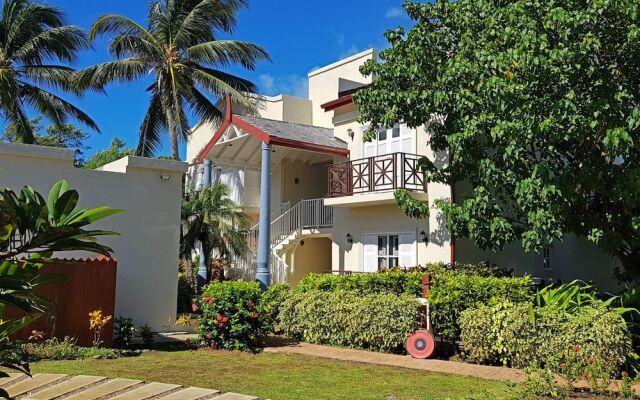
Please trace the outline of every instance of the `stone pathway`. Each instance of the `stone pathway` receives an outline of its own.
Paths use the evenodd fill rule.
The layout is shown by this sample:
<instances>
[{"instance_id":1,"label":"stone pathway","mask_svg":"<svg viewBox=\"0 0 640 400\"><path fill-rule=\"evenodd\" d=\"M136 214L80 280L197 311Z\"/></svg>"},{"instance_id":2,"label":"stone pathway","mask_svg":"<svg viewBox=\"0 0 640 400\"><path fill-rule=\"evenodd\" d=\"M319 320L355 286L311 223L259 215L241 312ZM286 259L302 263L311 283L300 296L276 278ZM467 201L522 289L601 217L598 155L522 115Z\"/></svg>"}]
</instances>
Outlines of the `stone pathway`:
<instances>
[{"instance_id":1,"label":"stone pathway","mask_svg":"<svg viewBox=\"0 0 640 400\"><path fill-rule=\"evenodd\" d=\"M228 392L223 394L217 390L182 386L173 384L155 383L148 383L138 380L117 378L113 379L102 377L81 375L76 377L62 374L35 374L31 377L23 374L11 374L8 378L0 378L0 387L6 390L11 397L23 400L141 400L150 399L157 400L257 400L257 397Z\"/></svg>"},{"instance_id":2,"label":"stone pathway","mask_svg":"<svg viewBox=\"0 0 640 400\"><path fill-rule=\"evenodd\" d=\"M525 382L525 371L515 369L491 366L485 366L458 362L429 359L415 359L409 356L397 355L351 349L317 345L306 343L293 343L291 344L280 345L265 348L265 352L284 353L290 353L338 360L359 362L380 365L413 369L433 372L467 376L518 383Z\"/></svg>"}]
</instances>

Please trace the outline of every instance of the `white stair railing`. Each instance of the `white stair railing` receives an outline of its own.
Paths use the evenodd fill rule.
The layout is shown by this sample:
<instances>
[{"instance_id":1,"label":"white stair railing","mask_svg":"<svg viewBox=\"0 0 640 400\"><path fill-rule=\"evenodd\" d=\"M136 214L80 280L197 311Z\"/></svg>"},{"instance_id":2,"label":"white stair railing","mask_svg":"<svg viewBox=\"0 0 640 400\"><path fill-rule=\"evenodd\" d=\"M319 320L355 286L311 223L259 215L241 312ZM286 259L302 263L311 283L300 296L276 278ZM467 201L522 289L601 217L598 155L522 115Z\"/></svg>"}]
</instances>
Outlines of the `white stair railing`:
<instances>
[{"instance_id":1,"label":"white stair railing","mask_svg":"<svg viewBox=\"0 0 640 400\"><path fill-rule=\"evenodd\" d=\"M323 197L316 199L302 200L292 207L287 203L283 203L280 208L272 213L272 221L270 225L271 236L270 247L270 268L273 282L285 282L287 277L288 266L283 258L276 253L274 248L292 235L299 234L304 230L328 228L333 225L333 208L325 205ZM256 261L259 233L259 226L255 225L247 234L248 253L246 257L234 257L235 269L242 270L233 275L244 275L238 278L245 278L245 274L249 275L246 279L251 279L256 271Z\"/></svg>"}]
</instances>

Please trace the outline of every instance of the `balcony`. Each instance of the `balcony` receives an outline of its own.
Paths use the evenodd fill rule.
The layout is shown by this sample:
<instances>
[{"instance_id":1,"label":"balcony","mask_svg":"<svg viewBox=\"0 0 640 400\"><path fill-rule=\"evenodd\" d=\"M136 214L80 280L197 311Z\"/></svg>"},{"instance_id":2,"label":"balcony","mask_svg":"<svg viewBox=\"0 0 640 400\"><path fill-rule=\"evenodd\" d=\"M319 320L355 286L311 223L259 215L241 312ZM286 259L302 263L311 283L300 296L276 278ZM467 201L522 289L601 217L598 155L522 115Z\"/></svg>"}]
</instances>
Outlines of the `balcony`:
<instances>
[{"instance_id":1,"label":"balcony","mask_svg":"<svg viewBox=\"0 0 640 400\"><path fill-rule=\"evenodd\" d=\"M426 201L426 181L418 166L418 161L422 156L400 152L360 159L332 165L328 167L328 183L327 204L334 206L345 206L355 204L364 205L394 202L393 192L397 189L405 189L416 192L416 198Z\"/></svg>"}]
</instances>

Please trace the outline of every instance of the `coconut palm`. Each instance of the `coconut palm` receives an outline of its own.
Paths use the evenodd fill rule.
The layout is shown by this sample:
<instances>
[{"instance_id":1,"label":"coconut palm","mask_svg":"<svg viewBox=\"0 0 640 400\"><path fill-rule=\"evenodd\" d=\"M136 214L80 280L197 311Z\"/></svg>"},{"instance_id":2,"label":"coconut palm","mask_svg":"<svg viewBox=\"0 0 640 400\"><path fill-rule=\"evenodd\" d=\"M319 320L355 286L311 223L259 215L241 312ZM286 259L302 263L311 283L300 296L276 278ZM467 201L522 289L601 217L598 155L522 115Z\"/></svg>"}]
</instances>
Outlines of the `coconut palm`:
<instances>
[{"instance_id":1,"label":"coconut palm","mask_svg":"<svg viewBox=\"0 0 640 400\"><path fill-rule=\"evenodd\" d=\"M211 260L214 250L222 258L228 259L233 255L244 255L247 250L247 242L242 232L249 228L249 222L247 218L242 212L240 207L229 197L230 189L226 184L219 183L202 190L188 194L182 204L182 232L181 255L184 259L189 259L200 243L202 247L202 258L208 269L211 264Z\"/></svg>"},{"instance_id":2,"label":"coconut palm","mask_svg":"<svg viewBox=\"0 0 640 400\"><path fill-rule=\"evenodd\" d=\"M26 143L35 143L36 139L27 115L27 107L32 107L57 125L62 126L71 117L85 124L92 129L98 130L94 121L86 114L68 102L43 88L58 89L67 92L78 93L71 80L74 70L67 65L56 65L60 62L73 62L79 49L89 48L85 34L78 27L66 25L61 11L54 7L25 0L3 0L0 17L0 116L16 129L16 140Z\"/></svg>"},{"instance_id":3,"label":"coconut palm","mask_svg":"<svg viewBox=\"0 0 640 400\"><path fill-rule=\"evenodd\" d=\"M151 156L160 146L163 133L168 130L173 158L179 160L178 143L187 139L190 132L187 116L188 110L201 120L215 122L222 117L221 113L207 97L207 93L219 96L230 94L243 103L250 104L244 93L256 93L256 86L249 81L224 72L217 68L238 64L252 71L259 60L269 60L268 54L260 47L250 43L234 40L218 40L218 33L232 33L236 23L236 14L239 9L246 6L246 0L157 0L151 1L146 28L128 18L118 15L104 15L94 23L89 32L90 41L103 34L114 35L107 49L115 60L90 67L78 73L78 81L81 87L101 88L113 81L130 82L150 73L153 77L153 82L147 89L150 95L149 105L139 132L139 142L136 155Z\"/></svg>"}]
</instances>

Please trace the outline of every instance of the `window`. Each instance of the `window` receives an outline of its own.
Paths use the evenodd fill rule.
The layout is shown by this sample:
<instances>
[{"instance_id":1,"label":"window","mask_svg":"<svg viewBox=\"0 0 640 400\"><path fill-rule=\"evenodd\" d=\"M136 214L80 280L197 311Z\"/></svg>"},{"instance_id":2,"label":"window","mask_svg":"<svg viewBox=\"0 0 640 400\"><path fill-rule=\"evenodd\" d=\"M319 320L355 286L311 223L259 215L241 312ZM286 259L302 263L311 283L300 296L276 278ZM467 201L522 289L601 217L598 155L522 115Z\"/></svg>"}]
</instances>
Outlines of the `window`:
<instances>
[{"instance_id":1,"label":"window","mask_svg":"<svg viewBox=\"0 0 640 400\"><path fill-rule=\"evenodd\" d=\"M396 267L411 267L416 265L416 237L415 233L382 233L378 234L367 234L363 235L362 272L377 272L381 269Z\"/></svg>"},{"instance_id":2,"label":"window","mask_svg":"<svg viewBox=\"0 0 640 400\"><path fill-rule=\"evenodd\" d=\"M378 270L385 268L397 267L399 264L399 240L398 235L379 235L378 238L378 261L377 259Z\"/></svg>"},{"instance_id":3,"label":"window","mask_svg":"<svg viewBox=\"0 0 640 400\"><path fill-rule=\"evenodd\" d=\"M544 248L543 251L543 266L544 270L550 270L552 269L551 262L551 258L550 249L548 248Z\"/></svg>"},{"instance_id":4,"label":"window","mask_svg":"<svg viewBox=\"0 0 640 400\"><path fill-rule=\"evenodd\" d=\"M410 153L414 153L414 142L415 130L411 129L404 125L396 125L389 129L382 128L378 130L377 137L373 140L369 142L363 142L363 157L365 158L399 152Z\"/></svg>"}]
</instances>

